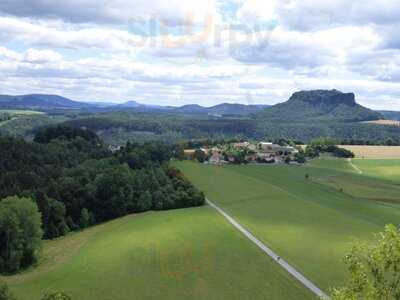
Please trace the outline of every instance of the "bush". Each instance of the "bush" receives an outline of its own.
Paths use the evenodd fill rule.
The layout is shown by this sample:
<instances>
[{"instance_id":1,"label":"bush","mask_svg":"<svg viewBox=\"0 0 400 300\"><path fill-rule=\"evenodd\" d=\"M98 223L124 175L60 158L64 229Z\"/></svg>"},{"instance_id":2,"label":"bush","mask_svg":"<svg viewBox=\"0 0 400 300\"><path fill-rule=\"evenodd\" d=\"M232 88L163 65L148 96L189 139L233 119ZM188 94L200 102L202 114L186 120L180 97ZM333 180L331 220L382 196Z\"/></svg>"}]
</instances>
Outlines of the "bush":
<instances>
[{"instance_id":1,"label":"bush","mask_svg":"<svg viewBox=\"0 0 400 300\"><path fill-rule=\"evenodd\" d=\"M306 157L314 158L319 156L319 154L324 152L327 153L331 153L335 156L341 158L353 158L355 157L354 153L349 150L330 144L313 144L308 146L307 145L305 152Z\"/></svg>"},{"instance_id":2,"label":"bush","mask_svg":"<svg viewBox=\"0 0 400 300\"><path fill-rule=\"evenodd\" d=\"M305 152L305 156L311 158L315 158L319 156L319 150L314 146L307 146Z\"/></svg>"},{"instance_id":3,"label":"bush","mask_svg":"<svg viewBox=\"0 0 400 300\"><path fill-rule=\"evenodd\" d=\"M0 300L15 300L15 298L11 293L6 283L0 281Z\"/></svg>"},{"instance_id":4,"label":"bush","mask_svg":"<svg viewBox=\"0 0 400 300\"><path fill-rule=\"evenodd\" d=\"M354 158L355 156L355 155L352 151L342 148L338 148L338 147L334 150L333 155L340 158Z\"/></svg>"},{"instance_id":5,"label":"bush","mask_svg":"<svg viewBox=\"0 0 400 300\"><path fill-rule=\"evenodd\" d=\"M294 160L298 163L302 164L306 163L306 158L304 153L302 152L298 152L300 153L296 153L294 157Z\"/></svg>"},{"instance_id":6,"label":"bush","mask_svg":"<svg viewBox=\"0 0 400 300\"><path fill-rule=\"evenodd\" d=\"M47 293L43 296L41 300L72 300L72 298L68 295L62 292L58 291L55 292Z\"/></svg>"},{"instance_id":7,"label":"bush","mask_svg":"<svg viewBox=\"0 0 400 300\"><path fill-rule=\"evenodd\" d=\"M207 158L207 156L205 152L199 149L197 149L194 154L194 157L198 162L203 163Z\"/></svg>"},{"instance_id":8,"label":"bush","mask_svg":"<svg viewBox=\"0 0 400 300\"><path fill-rule=\"evenodd\" d=\"M41 227L41 216L36 205L32 200L28 198L8 197L0 202L0 273L11 273L16 272L33 264L36 260L37 252L41 244L41 240L43 233Z\"/></svg>"}]
</instances>

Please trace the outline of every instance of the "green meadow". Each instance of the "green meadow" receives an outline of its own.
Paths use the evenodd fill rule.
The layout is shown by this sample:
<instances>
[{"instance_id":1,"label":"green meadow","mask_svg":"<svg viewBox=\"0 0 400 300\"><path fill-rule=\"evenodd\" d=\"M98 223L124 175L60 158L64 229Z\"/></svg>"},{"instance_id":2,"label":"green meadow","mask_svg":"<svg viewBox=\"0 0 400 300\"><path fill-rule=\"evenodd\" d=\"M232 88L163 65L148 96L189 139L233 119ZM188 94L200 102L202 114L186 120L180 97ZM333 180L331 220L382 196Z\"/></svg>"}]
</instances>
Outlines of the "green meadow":
<instances>
[{"instance_id":1,"label":"green meadow","mask_svg":"<svg viewBox=\"0 0 400 300\"><path fill-rule=\"evenodd\" d=\"M353 167L347 160L329 159L324 159L320 160L316 160L311 163L312 166L330 169L332 171L328 173L321 173L311 179L315 182L322 183L351 196L355 198L374 200L382 202L387 202L400 204L400 172L400 160L384 160L380 159L376 160L352 160ZM344 172L331 172L340 168ZM399 177L392 176L399 171ZM363 174L358 174L359 170ZM332 164L336 161L336 165Z\"/></svg>"},{"instance_id":2,"label":"green meadow","mask_svg":"<svg viewBox=\"0 0 400 300\"><path fill-rule=\"evenodd\" d=\"M0 110L0 114L2 113L6 113L12 115L12 116L19 115L40 115L44 114L43 112L28 110Z\"/></svg>"},{"instance_id":3,"label":"green meadow","mask_svg":"<svg viewBox=\"0 0 400 300\"><path fill-rule=\"evenodd\" d=\"M39 300L43 292L58 289L68 293L76 300L187 299L313 299L313 295L299 284L289 275L238 232L210 207L202 207L162 212L154 212L124 217L60 239L46 242L38 266L21 274L6 278L12 290L20 300Z\"/></svg>"},{"instance_id":4,"label":"green meadow","mask_svg":"<svg viewBox=\"0 0 400 300\"><path fill-rule=\"evenodd\" d=\"M269 258L210 207L202 207L160 212L153 212L128 216L58 239L45 242L37 266L17 275L4 277L19 300L39 300L45 291L61 290L70 294L74 300L186 299L314 299L313 295ZM400 224L400 178L387 171L392 166L400 165L399 161L373 160L353 160L354 164L364 172L360 175L348 161L323 157L303 166L265 165L229 166L220 167L184 161L175 163L196 186L204 191L208 198L220 206L281 256L324 290L343 284L347 275L343 259L354 240L372 241L376 232L382 231L384 225L388 223Z\"/></svg>"},{"instance_id":5,"label":"green meadow","mask_svg":"<svg viewBox=\"0 0 400 300\"><path fill-rule=\"evenodd\" d=\"M176 164L195 185L206 193L207 197L223 208L254 234L319 286L326 291L331 287L343 285L347 275L343 259L354 240L369 241L373 240L374 234L382 230L386 223L400 224L400 188L393 182L357 173L348 161L330 158L316 159L305 166L265 165L229 166L220 167L189 162L177 162Z\"/></svg>"},{"instance_id":6,"label":"green meadow","mask_svg":"<svg viewBox=\"0 0 400 300\"><path fill-rule=\"evenodd\" d=\"M356 165L366 176L393 181L400 184L400 159L356 159L352 161L354 165Z\"/></svg>"},{"instance_id":7,"label":"green meadow","mask_svg":"<svg viewBox=\"0 0 400 300\"><path fill-rule=\"evenodd\" d=\"M0 114L7 114L11 116L11 117L26 116L38 115L42 115L46 114L44 112L29 110L24 110L6 109L0 109Z\"/></svg>"}]
</instances>

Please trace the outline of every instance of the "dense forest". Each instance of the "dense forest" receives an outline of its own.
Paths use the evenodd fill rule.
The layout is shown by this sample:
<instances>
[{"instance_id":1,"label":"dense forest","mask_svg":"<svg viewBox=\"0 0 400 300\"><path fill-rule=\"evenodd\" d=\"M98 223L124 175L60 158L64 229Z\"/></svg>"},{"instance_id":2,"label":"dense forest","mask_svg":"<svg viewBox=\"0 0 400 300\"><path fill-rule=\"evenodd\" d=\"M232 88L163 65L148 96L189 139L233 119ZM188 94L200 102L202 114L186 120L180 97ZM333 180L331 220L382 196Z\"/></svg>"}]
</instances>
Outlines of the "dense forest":
<instances>
[{"instance_id":1,"label":"dense forest","mask_svg":"<svg viewBox=\"0 0 400 300\"><path fill-rule=\"evenodd\" d=\"M396 126L371 124L363 123L367 120L381 119L387 116L387 112L375 112L356 103L354 94L335 91L317 91L297 92L286 102L275 105L251 114L235 115L217 115L205 113L187 113L185 109L178 111L162 110L148 111L138 111L121 107L106 111L54 109L45 111L46 114L19 116L5 122L0 122L0 133L31 139L43 128L50 125L61 124L76 128L84 128L93 131L106 143L114 145L125 145L127 141L132 140L143 143L153 141L157 141L172 144L188 140L211 139L243 139L272 140L281 138L300 141L307 143L316 138L327 137L345 140L360 141L364 144L382 144L389 140L396 144L400 144L400 127Z\"/></svg>"},{"instance_id":2,"label":"dense forest","mask_svg":"<svg viewBox=\"0 0 400 300\"><path fill-rule=\"evenodd\" d=\"M345 93L335 90L298 91L292 95L288 101L269 107L226 104L216 105L212 111L203 108L197 105L187 105L178 109L167 108L159 109L148 107L144 110L116 105L108 109L89 109L85 103L80 109L56 109L51 106L41 115L21 116L0 124L0 133L27 138L33 138L39 129L50 125L61 124L76 128L84 128L93 131L105 142L114 145L123 145L131 139L142 143L150 141L158 141L173 144L187 140L210 139L243 139L272 140L281 138L301 141L308 143L315 138L326 137L344 140L360 141L364 144L380 144L390 140L394 144L400 144L400 127L387 125L368 124L364 121L396 117L396 112L384 112L374 111L358 104L353 93ZM53 101L53 96L28 95L29 101ZM64 103L66 107L78 104L67 99L56 98ZM225 112L228 107L231 114L215 114L219 112Z\"/></svg>"},{"instance_id":3,"label":"dense forest","mask_svg":"<svg viewBox=\"0 0 400 300\"><path fill-rule=\"evenodd\" d=\"M25 226L23 221L9 219L9 206L14 203L26 199L31 199L40 212L43 237L49 239L64 235L69 232L132 213L138 213L150 210L163 210L204 205L204 195L190 184L179 171L168 164L169 160L179 153L175 147L160 143L133 144L128 143L118 151L111 152L98 136L91 131L63 126L58 126L40 130L32 142L12 137L0 137L0 199L5 199L0 202L0 223L21 224L20 232ZM16 240L11 244L9 226L0 226L0 272L15 272L34 261L29 251L13 257L12 253L24 245L18 235L13 235Z\"/></svg>"},{"instance_id":4,"label":"dense forest","mask_svg":"<svg viewBox=\"0 0 400 300\"><path fill-rule=\"evenodd\" d=\"M277 139L281 138L301 141L304 143L308 143L314 139L323 137L327 137L341 141L342 140L352 141L353 144L358 141L362 144L376 144L374 145L384 144L390 140L393 144L400 145L400 127L396 126L388 126L360 123L353 123L321 122L299 123L272 123L264 121L258 121L256 137L269 137L272 139Z\"/></svg>"},{"instance_id":5,"label":"dense forest","mask_svg":"<svg viewBox=\"0 0 400 300\"><path fill-rule=\"evenodd\" d=\"M335 138L341 140L358 141L362 144L385 144L389 140L391 144L400 145L400 127L396 126L380 125L352 122L317 121L309 122L288 122L284 120L272 122L266 119L247 117L232 117L192 116L162 113L111 112L107 113L81 113L64 111L48 115L36 116L26 116L14 119L7 122L0 123L0 134L16 136L24 138L33 138L40 129L53 124L61 124L76 128L85 128L95 132L99 137L107 143L115 145L123 145L131 139L141 143L156 141L173 144L188 140L217 139L242 139L273 140L282 138L301 141L308 144L312 139L323 137Z\"/></svg>"},{"instance_id":6,"label":"dense forest","mask_svg":"<svg viewBox=\"0 0 400 300\"><path fill-rule=\"evenodd\" d=\"M353 122L320 121L306 122L289 122L283 118L279 121L271 121L262 118L252 117L229 118L225 117L220 118L209 116L191 116L167 114L140 114L124 112L114 112L90 115L75 118L66 122L70 126L81 128L87 128L96 132L107 142L113 144L124 144L126 140L133 139L144 141L155 140L172 143L181 142L190 139L194 140L199 139L265 139L272 140L281 138L301 141L307 143L316 138L327 137L339 139L358 140L378 144L388 139L400 144L400 128L395 126L386 126Z\"/></svg>"}]
</instances>

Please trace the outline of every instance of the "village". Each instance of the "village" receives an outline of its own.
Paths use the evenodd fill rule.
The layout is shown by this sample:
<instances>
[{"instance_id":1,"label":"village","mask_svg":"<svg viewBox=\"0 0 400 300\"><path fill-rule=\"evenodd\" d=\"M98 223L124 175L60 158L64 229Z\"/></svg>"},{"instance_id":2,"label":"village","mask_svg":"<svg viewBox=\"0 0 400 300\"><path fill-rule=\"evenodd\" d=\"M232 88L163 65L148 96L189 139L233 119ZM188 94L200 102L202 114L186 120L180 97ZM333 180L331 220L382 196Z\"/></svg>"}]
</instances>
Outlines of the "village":
<instances>
[{"instance_id":1,"label":"village","mask_svg":"<svg viewBox=\"0 0 400 300\"><path fill-rule=\"evenodd\" d=\"M221 165L228 164L241 164L245 163L262 164L271 164L288 163L297 164L303 162L299 149L292 146L284 146L268 142L242 142L223 144L208 148L204 147L195 150L191 149L185 150L185 154L188 159L195 160L205 164Z\"/></svg>"}]
</instances>

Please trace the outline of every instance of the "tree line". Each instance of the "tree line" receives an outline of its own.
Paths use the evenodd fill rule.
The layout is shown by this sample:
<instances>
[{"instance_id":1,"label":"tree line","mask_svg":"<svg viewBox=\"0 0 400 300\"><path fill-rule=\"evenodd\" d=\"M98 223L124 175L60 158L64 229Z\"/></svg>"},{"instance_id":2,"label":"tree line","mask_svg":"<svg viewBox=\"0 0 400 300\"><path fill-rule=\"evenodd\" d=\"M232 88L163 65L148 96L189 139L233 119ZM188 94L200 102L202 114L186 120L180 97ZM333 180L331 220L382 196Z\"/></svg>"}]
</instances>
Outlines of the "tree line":
<instances>
[{"instance_id":1,"label":"tree line","mask_svg":"<svg viewBox=\"0 0 400 300\"><path fill-rule=\"evenodd\" d=\"M35 262L36 237L50 239L65 235L70 231L77 230L102 222L129 214L153 210L163 210L204 205L204 195L191 184L180 171L167 164L176 152L174 147L159 143L149 143L143 144L127 143L125 147L113 153L108 148L95 134L86 130L71 128L67 126L57 126L41 130L32 142L10 137L0 137L0 200L0 229L0 273L13 273L30 265ZM35 228L35 234L23 230L29 227ZM36 209L41 217L38 225ZM30 211L26 212L26 207L30 207ZM35 238L31 242L29 237Z\"/></svg>"},{"instance_id":2,"label":"tree line","mask_svg":"<svg viewBox=\"0 0 400 300\"><path fill-rule=\"evenodd\" d=\"M117 111L111 112L88 112L54 111L51 115L31 116L24 116L3 124L0 128L0 133L32 137L40 127L55 124L55 122L65 122L64 125L79 128L83 127L96 132L111 143L122 144L133 137L138 141L161 140L172 144L190 139L253 139L260 140L267 136L271 140L282 138L288 140L301 141L307 144L314 138L323 137L331 137L359 144L400 145L400 126L387 126L354 122L345 122L337 120L313 122L309 120L290 121L282 114L273 118L261 118L251 115L244 117L215 117L204 115L190 115L168 112L121 112Z\"/></svg>"},{"instance_id":3,"label":"tree line","mask_svg":"<svg viewBox=\"0 0 400 300\"><path fill-rule=\"evenodd\" d=\"M336 157L341 158L354 158L355 154L351 151L337 146L337 141L333 139L325 138L318 138L320 139L315 139L308 145L307 146L304 151L304 156L309 158L313 158L317 157L322 153L329 153Z\"/></svg>"},{"instance_id":4,"label":"tree line","mask_svg":"<svg viewBox=\"0 0 400 300\"><path fill-rule=\"evenodd\" d=\"M7 113L1 113L0 111L0 122L11 120L11 115Z\"/></svg>"}]
</instances>

